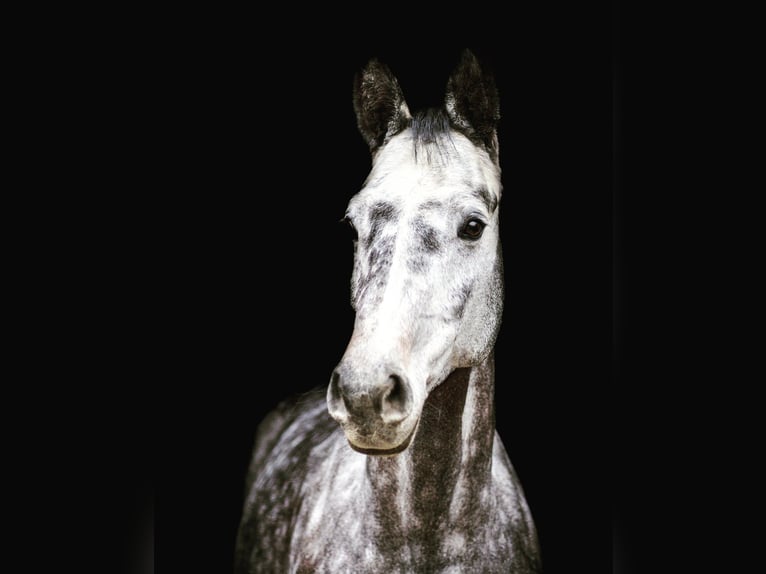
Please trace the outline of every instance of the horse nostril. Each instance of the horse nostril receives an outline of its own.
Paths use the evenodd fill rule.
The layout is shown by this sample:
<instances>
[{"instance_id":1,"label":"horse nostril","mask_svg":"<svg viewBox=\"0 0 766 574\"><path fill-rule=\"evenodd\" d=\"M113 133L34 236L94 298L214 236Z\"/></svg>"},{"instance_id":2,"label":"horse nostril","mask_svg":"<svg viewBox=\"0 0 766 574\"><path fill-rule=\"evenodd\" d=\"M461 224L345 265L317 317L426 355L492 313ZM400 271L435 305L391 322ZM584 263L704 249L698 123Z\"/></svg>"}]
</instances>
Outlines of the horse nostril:
<instances>
[{"instance_id":1,"label":"horse nostril","mask_svg":"<svg viewBox=\"0 0 766 574\"><path fill-rule=\"evenodd\" d=\"M411 401L411 391L409 385L402 378L397 375L391 375L382 386L378 401L375 401L375 406L384 422L389 424L393 424L401 421L409 414Z\"/></svg>"},{"instance_id":2,"label":"horse nostril","mask_svg":"<svg viewBox=\"0 0 766 574\"><path fill-rule=\"evenodd\" d=\"M348 411L340 388L341 384L341 377L339 371L335 370L332 375L328 390L327 398L328 410L331 416L339 422L342 422L348 418Z\"/></svg>"},{"instance_id":3,"label":"horse nostril","mask_svg":"<svg viewBox=\"0 0 766 574\"><path fill-rule=\"evenodd\" d=\"M384 392L383 401L389 403L392 407L401 408L403 407L406 400L406 391L402 382L401 378L396 375L391 375L387 382L388 389Z\"/></svg>"}]
</instances>

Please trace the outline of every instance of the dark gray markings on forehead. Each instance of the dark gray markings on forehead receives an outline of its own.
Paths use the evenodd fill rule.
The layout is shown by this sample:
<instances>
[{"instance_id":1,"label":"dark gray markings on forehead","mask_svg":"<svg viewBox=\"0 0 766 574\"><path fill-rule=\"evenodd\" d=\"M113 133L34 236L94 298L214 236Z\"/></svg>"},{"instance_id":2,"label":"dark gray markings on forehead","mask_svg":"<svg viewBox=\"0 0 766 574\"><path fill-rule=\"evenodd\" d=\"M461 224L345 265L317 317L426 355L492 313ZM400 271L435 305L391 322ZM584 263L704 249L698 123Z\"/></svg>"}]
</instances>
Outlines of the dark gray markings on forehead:
<instances>
[{"instance_id":1,"label":"dark gray markings on forehead","mask_svg":"<svg viewBox=\"0 0 766 574\"><path fill-rule=\"evenodd\" d=\"M425 211L439 209L444 206L443 202L435 200L430 200L421 204L418 208L419 211Z\"/></svg>"},{"instance_id":2,"label":"dark gray markings on forehead","mask_svg":"<svg viewBox=\"0 0 766 574\"><path fill-rule=\"evenodd\" d=\"M476 188L471 191L472 195L482 201L486 206L489 212L492 213L494 212L497 206L497 201L495 197L489 192L487 188L482 186L483 187Z\"/></svg>"},{"instance_id":3,"label":"dark gray markings on forehead","mask_svg":"<svg viewBox=\"0 0 766 574\"><path fill-rule=\"evenodd\" d=\"M436 230L425 222L425 221L421 216L417 216L413 221L413 225L417 241L416 246L418 250L432 253L441 250L441 245Z\"/></svg>"},{"instance_id":4,"label":"dark gray markings on forehead","mask_svg":"<svg viewBox=\"0 0 766 574\"><path fill-rule=\"evenodd\" d=\"M370 231L367 240L367 247L370 247L374 242L385 224L386 223L395 219L398 213L397 208L391 203L381 201L376 203L371 207L370 214Z\"/></svg>"},{"instance_id":5,"label":"dark gray markings on forehead","mask_svg":"<svg viewBox=\"0 0 766 574\"><path fill-rule=\"evenodd\" d=\"M394 248L394 237L388 237L377 242L370 250L368 256L368 269L370 270L370 274L376 274L387 269L390 266Z\"/></svg>"},{"instance_id":6,"label":"dark gray markings on forehead","mask_svg":"<svg viewBox=\"0 0 766 574\"><path fill-rule=\"evenodd\" d=\"M432 260L432 256L439 252L442 247L437 231L424 220L422 216L418 215L414 219L412 223L415 240L410 249L408 255L407 264L409 269L414 272L423 272L429 267Z\"/></svg>"},{"instance_id":7,"label":"dark gray markings on forehead","mask_svg":"<svg viewBox=\"0 0 766 574\"><path fill-rule=\"evenodd\" d=\"M380 239L374 244L367 255L367 268L365 272L359 276L352 290L354 299L359 303L359 298L365 290L372 287L375 293L373 301L377 301L382 294L382 288L386 285L388 278L388 274L392 263L395 241L393 236L387 236Z\"/></svg>"}]
</instances>

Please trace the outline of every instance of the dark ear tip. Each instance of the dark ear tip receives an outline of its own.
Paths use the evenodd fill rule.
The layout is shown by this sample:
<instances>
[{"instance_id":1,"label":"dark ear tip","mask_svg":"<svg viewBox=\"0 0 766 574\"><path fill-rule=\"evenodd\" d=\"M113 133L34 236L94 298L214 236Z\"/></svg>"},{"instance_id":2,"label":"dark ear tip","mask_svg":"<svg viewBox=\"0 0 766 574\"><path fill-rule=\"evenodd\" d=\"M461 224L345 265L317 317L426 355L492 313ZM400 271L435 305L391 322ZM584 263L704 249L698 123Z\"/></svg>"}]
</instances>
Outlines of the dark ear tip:
<instances>
[{"instance_id":1,"label":"dark ear tip","mask_svg":"<svg viewBox=\"0 0 766 574\"><path fill-rule=\"evenodd\" d=\"M461 61L478 65L479 63L478 59L472 50L468 48L462 50L460 57Z\"/></svg>"},{"instance_id":2,"label":"dark ear tip","mask_svg":"<svg viewBox=\"0 0 766 574\"><path fill-rule=\"evenodd\" d=\"M458 69L469 70L473 73L481 75L483 67L478 58L472 50L466 48L461 53L458 64Z\"/></svg>"},{"instance_id":3,"label":"dark ear tip","mask_svg":"<svg viewBox=\"0 0 766 574\"><path fill-rule=\"evenodd\" d=\"M485 64L480 62L478 58L472 50L467 48L462 50L456 66L447 83L447 88L448 92L454 90L458 84L469 82L475 82L482 85L485 90L494 91L496 90L493 71Z\"/></svg>"},{"instance_id":4,"label":"dark ear tip","mask_svg":"<svg viewBox=\"0 0 766 574\"><path fill-rule=\"evenodd\" d=\"M381 75L386 76L392 76L390 69L386 64L382 62L377 58L373 56L367 63L364 67L361 73L364 76L368 76L372 75L377 76Z\"/></svg>"},{"instance_id":5,"label":"dark ear tip","mask_svg":"<svg viewBox=\"0 0 766 574\"><path fill-rule=\"evenodd\" d=\"M357 90L374 89L373 86L389 86L387 88L395 91L399 89L397 80L388 66L373 56L367 63L355 76L354 86Z\"/></svg>"}]
</instances>

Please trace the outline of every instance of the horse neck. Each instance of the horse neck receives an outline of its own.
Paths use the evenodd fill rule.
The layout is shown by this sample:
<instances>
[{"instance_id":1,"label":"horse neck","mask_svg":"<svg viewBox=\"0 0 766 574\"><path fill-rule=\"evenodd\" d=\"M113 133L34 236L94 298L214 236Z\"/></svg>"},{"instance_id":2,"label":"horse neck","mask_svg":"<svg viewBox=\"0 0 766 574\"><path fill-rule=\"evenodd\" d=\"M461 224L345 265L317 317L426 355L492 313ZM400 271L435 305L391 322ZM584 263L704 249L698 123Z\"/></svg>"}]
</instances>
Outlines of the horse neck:
<instances>
[{"instance_id":1,"label":"horse neck","mask_svg":"<svg viewBox=\"0 0 766 574\"><path fill-rule=\"evenodd\" d=\"M399 455L390 457L369 457L367 463L371 497L382 528L413 533L419 530L431 537L435 529L443 528L458 517L464 522L471 513L481 513L487 502L487 485L491 478L492 453L495 430L494 407L494 359L491 353L481 365L457 370L431 391L423 409L417 433L408 449Z\"/></svg>"}]
</instances>

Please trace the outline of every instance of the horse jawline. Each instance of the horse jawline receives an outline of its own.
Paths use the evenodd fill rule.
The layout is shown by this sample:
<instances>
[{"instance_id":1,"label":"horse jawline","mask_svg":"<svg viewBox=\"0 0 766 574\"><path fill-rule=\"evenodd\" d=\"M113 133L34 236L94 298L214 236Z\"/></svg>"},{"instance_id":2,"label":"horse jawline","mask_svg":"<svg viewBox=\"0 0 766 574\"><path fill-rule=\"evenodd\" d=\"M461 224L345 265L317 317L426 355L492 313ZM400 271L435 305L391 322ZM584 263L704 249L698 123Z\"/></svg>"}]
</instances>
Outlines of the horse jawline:
<instances>
[{"instance_id":1,"label":"horse jawline","mask_svg":"<svg viewBox=\"0 0 766 574\"><path fill-rule=\"evenodd\" d=\"M406 449L409 445L414 435L418 425L414 425L413 429L403 442L391 449L362 448L355 445L349 441L348 442L352 449L362 454L374 456L385 456L398 454Z\"/></svg>"}]
</instances>

